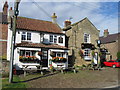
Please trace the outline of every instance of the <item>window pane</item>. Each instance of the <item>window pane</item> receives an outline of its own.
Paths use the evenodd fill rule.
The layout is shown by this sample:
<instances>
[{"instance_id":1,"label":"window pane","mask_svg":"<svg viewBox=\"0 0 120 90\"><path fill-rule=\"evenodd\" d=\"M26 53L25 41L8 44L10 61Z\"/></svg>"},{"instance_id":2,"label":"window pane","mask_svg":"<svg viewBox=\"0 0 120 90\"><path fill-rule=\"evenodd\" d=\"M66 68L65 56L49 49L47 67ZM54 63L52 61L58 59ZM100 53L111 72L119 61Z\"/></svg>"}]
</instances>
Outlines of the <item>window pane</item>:
<instances>
[{"instance_id":1,"label":"window pane","mask_svg":"<svg viewBox=\"0 0 120 90\"><path fill-rule=\"evenodd\" d=\"M50 35L50 42L53 42L53 35Z\"/></svg>"},{"instance_id":2,"label":"window pane","mask_svg":"<svg viewBox=\"0 0 120 90\"><path fill-rule=\"evenodd\" d=\"M21 40L26 40L26 32L22 32L22 35Z\"/></svg>"},{"instance_id":3,"label":"window pane","mask_svg":"<svg viewBox=\"0 0 120 90\"><path fill-rule=\"evenodd\" d=\"M24 50L20 50L20 56L25 56L25 51Z\"/></svg>"},{"instance_id":4,"label":"window pane","mask_svg":"<svg viewBox=\"0 0 120 90\"><path fill-rule=\"evenodd\" d=\"M63 43L63 38L61 37L59 37L59 43Z\"/></svg>"},{"instance_id":5,"label":"window pane","mask_svg":"<svg viewBox=\"0 0 120 90\"><path fill-rule=\"evenodd\" d=\"M57 36L54 36L54 43L57 43Z\"/></svg>"},{"instance_id":6,"label":"window pane","mask_svg":"<svg viewBox=\"0 0 120 90\"><path fill-rule=\"evenodd\" d=\"M27 40L31 40L31 33L27 33Z\"/></svg>"}]
</instances>

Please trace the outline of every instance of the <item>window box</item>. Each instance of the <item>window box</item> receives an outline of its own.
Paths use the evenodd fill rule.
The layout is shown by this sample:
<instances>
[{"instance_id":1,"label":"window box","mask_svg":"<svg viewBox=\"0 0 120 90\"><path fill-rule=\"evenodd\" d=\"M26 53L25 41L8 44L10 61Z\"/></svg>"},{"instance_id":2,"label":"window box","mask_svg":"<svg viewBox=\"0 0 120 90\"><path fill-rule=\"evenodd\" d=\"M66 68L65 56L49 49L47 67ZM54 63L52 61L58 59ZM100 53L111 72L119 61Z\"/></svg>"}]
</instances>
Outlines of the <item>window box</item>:
<instances>
[{"instance_id":1,"label":"window box","mask_svg":"<svg viewBox=\"0 0 120 90\"><path fill-rule=\"evenodd\" d=\"M24 56L20 56L19 59L20 62L25 63L39 63L41 61L38 59L34 56L30 56L26 57Z\"/></svg>"}]
</instances>

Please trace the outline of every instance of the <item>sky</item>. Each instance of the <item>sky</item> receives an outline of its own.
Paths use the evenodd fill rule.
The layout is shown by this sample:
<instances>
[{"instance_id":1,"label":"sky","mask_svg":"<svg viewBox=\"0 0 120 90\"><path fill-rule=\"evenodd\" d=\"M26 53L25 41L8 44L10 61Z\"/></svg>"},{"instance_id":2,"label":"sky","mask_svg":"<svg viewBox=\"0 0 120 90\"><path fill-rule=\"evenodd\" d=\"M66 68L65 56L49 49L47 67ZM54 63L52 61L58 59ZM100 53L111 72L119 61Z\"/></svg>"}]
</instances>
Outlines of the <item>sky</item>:
<instances>
[{"instance_id":1,"label":"sky","mask_svg":"<svg viewBox=\"0 0 120 90\"><path fill-rule=\"evenodd\" d=\"M109 0L109 3L108 0L103 0L105 1L99 0L95 0L97 1L92 0L84 1L83 3L83 0L68 0L70 1L63 0L59 2L58 2L54 0L51 1L49 0L47 2L38 0L21 0L20 4L19 5L19 16L21 16L31 18L43 20L48 21L52 21L51 17L54 12L56 13L57 17L57 22L60 26L62 29L64 26L64 21L70 19L72 23L78 22L86 17L95 25L98 30L100 30L100 36L102 36L105 29L108 29L110 34L117 33L118 31L118 1L116 0ZM14 3L10 1L9 3L9 7L14 7ZM38 6L34 3L33 3L34 1L37 2ZM0 6L0 11L2 11L2 6ZM4 0L2 2L2 4L6 1ZM73 17L72 18L72 19L69 18ZM101 1L103 2L100 2Z\"/></svg>"}]
</instances>

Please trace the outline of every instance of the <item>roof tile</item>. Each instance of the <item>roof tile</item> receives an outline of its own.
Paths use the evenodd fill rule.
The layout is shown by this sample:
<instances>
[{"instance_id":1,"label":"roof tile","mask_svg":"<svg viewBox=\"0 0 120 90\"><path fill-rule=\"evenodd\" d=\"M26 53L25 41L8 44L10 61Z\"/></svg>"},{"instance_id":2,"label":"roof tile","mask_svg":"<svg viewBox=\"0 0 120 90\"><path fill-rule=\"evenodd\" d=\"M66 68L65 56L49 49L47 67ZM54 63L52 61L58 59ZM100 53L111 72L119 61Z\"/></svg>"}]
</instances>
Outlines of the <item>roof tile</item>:
<instances>
[{"instance_id":1,"label":"roof tile","mask_svg":"<svg viewBox=\"0 0 120 90\"><path fill-rule=\"evenodd\" d=\"M45 21L41 20L33 19L22 17L18 17L17 20L17 28L20 29L28 30L37 31L45 32L58 33L62 33L62 31L60 27L56 24L53 23L49 21Z\"/></svg>"}]
</instances>

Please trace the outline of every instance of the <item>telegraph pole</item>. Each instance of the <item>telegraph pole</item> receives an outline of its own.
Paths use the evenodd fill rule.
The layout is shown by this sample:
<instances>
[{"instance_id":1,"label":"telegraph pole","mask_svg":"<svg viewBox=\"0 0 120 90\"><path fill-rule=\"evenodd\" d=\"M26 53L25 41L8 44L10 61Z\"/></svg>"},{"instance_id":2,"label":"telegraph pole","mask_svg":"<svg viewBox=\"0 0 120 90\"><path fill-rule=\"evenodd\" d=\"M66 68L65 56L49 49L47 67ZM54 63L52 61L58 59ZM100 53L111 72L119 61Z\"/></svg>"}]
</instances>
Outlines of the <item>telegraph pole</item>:
<instances>
[{"instance_id":1,"label":"telegraph pole","mask_svg":"<svg viewBox=\"0 0 120 90\"><path fill-rule=\"evenodd\" d=\"M14 9L13 22L12 33L11 46L11 51L10 55L11 53L10 58L10 64L9 77L9 83L12 83L13 81L13 69L14 55L15 42L16 36L16 20L19 13L18 8L20 1L21 0L16 0L14 4Z\"/></svg>"}]
</instances>

